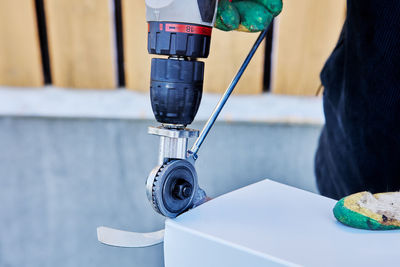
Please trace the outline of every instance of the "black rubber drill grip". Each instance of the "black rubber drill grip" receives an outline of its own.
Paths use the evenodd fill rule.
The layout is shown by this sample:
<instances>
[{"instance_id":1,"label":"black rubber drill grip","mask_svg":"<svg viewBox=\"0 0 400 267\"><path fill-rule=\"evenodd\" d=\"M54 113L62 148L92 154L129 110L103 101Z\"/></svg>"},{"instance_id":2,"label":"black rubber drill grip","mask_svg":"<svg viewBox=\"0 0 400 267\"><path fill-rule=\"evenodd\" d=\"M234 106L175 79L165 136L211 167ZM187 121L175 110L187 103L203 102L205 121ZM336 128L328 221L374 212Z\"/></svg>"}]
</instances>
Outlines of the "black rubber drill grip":
<instances>
[{"instance_id":1,"label":"black rubber drill grip","mask_svg":"<svg viewBox=\"0 0 400 267\"><path fill-rule=\"evenodd\" d=\"M153 112L157 121L166 124L177 124L188 125L193 121L200 105L202 95L204 71L204 63L199 61L193 61L173 59L167 59L153 58L151 64L151 78L150 93Z\"/></svg>"}]
</instances>

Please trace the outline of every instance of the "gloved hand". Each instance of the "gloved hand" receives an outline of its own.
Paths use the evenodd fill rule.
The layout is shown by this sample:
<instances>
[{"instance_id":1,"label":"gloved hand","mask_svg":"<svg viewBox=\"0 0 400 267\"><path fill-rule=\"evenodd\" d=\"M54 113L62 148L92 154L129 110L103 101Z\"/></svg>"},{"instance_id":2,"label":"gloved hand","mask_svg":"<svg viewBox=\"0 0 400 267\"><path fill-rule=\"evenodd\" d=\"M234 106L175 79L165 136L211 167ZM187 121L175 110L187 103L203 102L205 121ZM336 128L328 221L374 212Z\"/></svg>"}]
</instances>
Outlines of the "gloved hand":
<instances>
[{"instance_id":1,"label":"gloved hand","mask_svg":"<svg viewBox=\"0 0 400 267\"><path fill-rule=\"evenodd\" d=\"M215 27L221 30L226 31L236 30L250 32L255 32L263 30L270 24L274 17L280 13L282 9L282 0L219 0L217 13Z\"/></svg>"}]
</instances>

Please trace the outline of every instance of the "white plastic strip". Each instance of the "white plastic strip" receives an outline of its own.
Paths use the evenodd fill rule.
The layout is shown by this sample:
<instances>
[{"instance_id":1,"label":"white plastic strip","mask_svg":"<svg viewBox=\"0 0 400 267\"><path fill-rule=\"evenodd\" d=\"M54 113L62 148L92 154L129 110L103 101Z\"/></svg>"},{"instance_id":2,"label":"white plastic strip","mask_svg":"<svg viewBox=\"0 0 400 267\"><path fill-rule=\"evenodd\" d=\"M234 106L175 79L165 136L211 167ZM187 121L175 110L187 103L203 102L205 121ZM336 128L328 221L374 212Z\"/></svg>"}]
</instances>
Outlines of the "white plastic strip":
<instances>
[{"instance_id":1,"label":"white plastic strip","mask_svg":"<svg viewBox=\"0 0 400 267\"><path fill-rule=\"evenodd\" d=\"M119 230L102 226L97 228L97 236L99 241L105 244L113 246L122 247L134 248L145 247L156 245L163 242L164 238L164 229L158 231L145 233L132 232Z\"/></svg>"}]
</instances>

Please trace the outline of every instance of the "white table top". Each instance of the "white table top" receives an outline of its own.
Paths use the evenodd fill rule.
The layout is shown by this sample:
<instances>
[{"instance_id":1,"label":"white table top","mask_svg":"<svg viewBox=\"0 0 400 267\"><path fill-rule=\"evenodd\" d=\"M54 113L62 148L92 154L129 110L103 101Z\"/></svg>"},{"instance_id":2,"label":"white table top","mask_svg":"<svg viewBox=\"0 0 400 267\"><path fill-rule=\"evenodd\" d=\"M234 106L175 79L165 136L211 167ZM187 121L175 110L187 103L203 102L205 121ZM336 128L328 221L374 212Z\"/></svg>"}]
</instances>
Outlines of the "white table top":
<instances>
[{"instance_id":1,"label":"white table top","mask_svg":"<svg viewBox=\"0 0 400 267\"><path fill-rule=\"evenodd\" d=\"M265 180L227 194L212 200L195 209L188 212L173 220L166 220L165 253L167 259L173 252L176 231L181 231L205 240L233 247L237 250L263 257L275 259L282 264L292 264L308 266L394 266L400 265L400 231L369 231L350 228L337 222L333 215L332 209L337 201L268 180ZM199 249L188 240L187 249ZM178 241L185 242L185 238Z\"/></svg>"}]
</instances>

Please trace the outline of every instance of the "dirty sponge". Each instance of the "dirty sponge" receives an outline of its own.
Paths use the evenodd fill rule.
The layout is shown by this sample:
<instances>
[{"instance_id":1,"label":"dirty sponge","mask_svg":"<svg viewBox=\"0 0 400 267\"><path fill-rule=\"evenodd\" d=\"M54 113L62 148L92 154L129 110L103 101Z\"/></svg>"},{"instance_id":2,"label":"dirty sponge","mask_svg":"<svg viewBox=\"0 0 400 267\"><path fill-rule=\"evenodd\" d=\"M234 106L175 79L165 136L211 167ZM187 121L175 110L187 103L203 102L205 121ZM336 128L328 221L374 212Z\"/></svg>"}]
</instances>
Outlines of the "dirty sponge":
<instances>
[{"instance_id":1,"label":"dirty sponge","mask_svg":"<svg viewBox=\"0 0 400 267\"><path fill-rule=\"evenodd\" d=\"M338 201L333 210L334 216L342 223L352 227L371 230L385 230L400 229L400 192L394 192L374 194L367 192L361 192L347 196Z\"/></svg>"}]
</instances>

